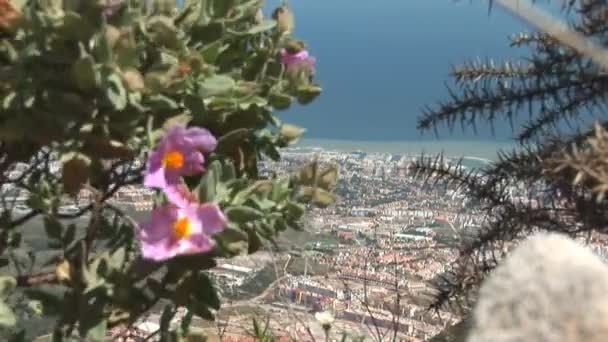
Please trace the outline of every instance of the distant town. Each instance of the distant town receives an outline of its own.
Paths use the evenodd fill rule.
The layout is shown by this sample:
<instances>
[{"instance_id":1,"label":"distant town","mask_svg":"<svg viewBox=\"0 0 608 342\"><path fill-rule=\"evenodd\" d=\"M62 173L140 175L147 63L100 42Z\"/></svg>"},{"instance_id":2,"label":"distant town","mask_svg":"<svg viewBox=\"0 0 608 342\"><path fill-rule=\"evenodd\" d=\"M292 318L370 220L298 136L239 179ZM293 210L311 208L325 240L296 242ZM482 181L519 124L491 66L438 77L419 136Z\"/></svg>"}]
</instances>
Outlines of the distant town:
<instances>
[{"instance_id":1,"label":"distant town","mask_svg":"<svg viewBox=\"0 0 608 342\"><path fill-rule=\"evenodd\" d=\"M418 156L377 153L330 151L319 148L293 148L283 151L281 162L261 162L262 174L293 172L315 158L322 164L338 165L337 203L325 209L311 209L303 222L304 232L285 232L276 248L228 260L219 260L218 266L210 272L222 297L222 307L213 323L194 319L193 326L206 332L210 341L251 341L252 318L256 318L266 324L280 340L324 340L324 333L314 314L328 310L335 318L330 340L340 340L344 332L352 336L394 336L403 341L424 341L459 319L449 312L427 311L432 290L428 281L445 271L447 264L456 257L458 244L469 234L473 234L484 224L485 216L464 193L443 184L426 183L413 177L409 172L409 166ZM153 192L138 186L129 186L120 191L110 200L115 204L145 212L153 207ZM108 338L139 341L159 328L160 309L129 330L117 328L108 332ZM527 202L532 189L521 186L511 189L512 199ZM594 236L593 240L597 253L607 256L606 241ZM64 212L81 210L78 202L62 206ZM472 159L469 167L483 165L484 159ZM91 194L82 192L78 200L87 203ZM186 311L181 309L173 323L178 324ZM17 202L25 196L14 192L12 199ZM16 210L26 210L26 206L18 203ZM446 157L445 163L455 162Z\"/></svg>"}]
</instances>

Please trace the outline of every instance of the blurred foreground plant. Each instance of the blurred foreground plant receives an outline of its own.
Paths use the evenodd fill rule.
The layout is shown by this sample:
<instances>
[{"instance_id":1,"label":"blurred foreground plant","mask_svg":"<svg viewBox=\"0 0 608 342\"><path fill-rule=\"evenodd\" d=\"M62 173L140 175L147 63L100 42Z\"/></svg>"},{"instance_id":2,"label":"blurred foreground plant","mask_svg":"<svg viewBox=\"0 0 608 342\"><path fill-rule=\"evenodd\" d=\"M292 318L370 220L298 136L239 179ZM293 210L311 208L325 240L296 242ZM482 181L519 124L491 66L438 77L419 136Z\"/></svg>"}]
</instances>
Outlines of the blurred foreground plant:
<instances>
[{"instance_id":1,"label":"blurred foreground plant","mask_svg":"<svg viewBox=\"0 0 608 342\"><path fill-rule=\"evenodd\" d=\"M60 340L76 333L87 340L103 340L109 328L132 325L162 300L170 303L162 315L160 337L178 339L187 336L192 315L211 320L221 301L205 271L215 266L215 258L254 252L286 228L297 229L307 203L325 206L334 201L335 169L320 170L314 162L295 175L277 175L264 180L258 173L258 162L265 158L280 159L279 149L296 141L304 130L281 122L273 110L288 108L294 100L306 105L322 92L314 82L314 65L297 56L308 55L303 43L291 37L289 31L277 26L277 20L261 17L262 0L228 0L187 1L177 10L174 1L0 1L0 171L3 194L0 235L0 298L8 298L13 290L35 303L41 315L55 319L54 339ZM123 187L143 184L158 191L150 221L140 226L126 211L107 201ZM30 220L42 218L52 256L41 262L32 246L24 243L22 236ZM11 307L0 300L0 327L20 326ZM177 307L187 307L188 315L179 331L168 332ZM89 199L74 212L62 211L62 205L77 198ZM86 226L64 220L89 216ZM18 328L15 337L27 338ZM15 204L22 195L25 204Z\"/></svg>"},{"instance_id":2,"label":"blurred foreground plant","mask_svg":"<svg viewBox=\"0 0 608 342\"><path fill-rule=\"evenodd\" d=\"M608 226L608 203L604 195L608 188L607 168L608 145L605 131L608 124L606 113L608 82L605 59L608 34L608 2L600 0L557 1L563 5L562 18L566 24L547 15L530 1L500 0L498 3L529 21L538 31L520 33L511 37L511 46L526 48L529 54L524 60L499 63L491 60L471 62L457 67L451 72L455 83L448 100L426 110L419 121L419 129L425 131L447 126L451 129L459 123L464 128L475 128L478 123L492 126L502 119L511 123L518 146L511 152L501 152L496 161L480 169L471 171L455 166L446 166L434 159L423 159L414 166L416 172L435 181L463 189L486 217L479 231L469 232L456 259L446 272L435 279L436 291L433 307L448 305L467 316L477 299L479 285L497 266L512 244L539 230L593 238L598 233L605 233Z\"/></svg>"}]
</instances>

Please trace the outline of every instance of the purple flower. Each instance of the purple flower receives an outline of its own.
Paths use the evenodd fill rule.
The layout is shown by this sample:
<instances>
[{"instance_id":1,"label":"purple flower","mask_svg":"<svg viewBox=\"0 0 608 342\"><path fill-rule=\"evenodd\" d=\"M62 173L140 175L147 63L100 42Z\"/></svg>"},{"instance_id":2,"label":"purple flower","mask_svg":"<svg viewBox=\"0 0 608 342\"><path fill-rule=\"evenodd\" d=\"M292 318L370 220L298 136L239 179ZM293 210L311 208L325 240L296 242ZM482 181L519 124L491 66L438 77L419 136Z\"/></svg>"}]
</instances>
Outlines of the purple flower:
<instances>
[{"instance_id":1,"label":"purple flower","mask_svg":"<svg viewBox=\"0 0 608 342\"><path fill-rule=\"evenodd\" d=\"M281 49L281 62L286 65L288 69L296 67L304 67L308 69L313 69L316 61L314 57L310 56L308 50L302 50L298 52L294 53L290 53L285 49Z\"/></svg>"},{"instance_id":2,"label":"purple flower","mask_svg":"<svg viewBox=\"0 0 608 342\"><path fill-rule=\"evenodd\" d=\"M151 188L158 188L166 190L168 187L177 186L180 182L180 176L190 176L204 171L204 158L203 153L213 151L217 144L217 140L207 129L195 127L187 128L181 125L174 125L163 137L149 157L144 178L144 186Z\"/></svg>"},{"instance_id":3,"label":"purple flower","mask_svg":"<svg viewBox=\"0 0 608 342\"><path fill-rule=\"evenodd\" d=\"M174 186L168 187L163 190L167 198L168 202L178 207L182 208L198 203L197 199L194 193L183 183L179 183Z\"/></svg>"},{"instance_id":4,"label":"purple flower","mask_svg":"<svg viewBox=\"0 0 608 342\"><path fill-rule=\"evenodd\" d=\"M203 253L210 251L213 247L214 243L210 236L222 231L226 224L226 219L218 206L213 203L200 204L192 203L182 208L172 204L155 208L148 222L140 225L139 237L141 244L142 258L158 261L166 260L179 255Z\"/></svg>"}]
</instances>

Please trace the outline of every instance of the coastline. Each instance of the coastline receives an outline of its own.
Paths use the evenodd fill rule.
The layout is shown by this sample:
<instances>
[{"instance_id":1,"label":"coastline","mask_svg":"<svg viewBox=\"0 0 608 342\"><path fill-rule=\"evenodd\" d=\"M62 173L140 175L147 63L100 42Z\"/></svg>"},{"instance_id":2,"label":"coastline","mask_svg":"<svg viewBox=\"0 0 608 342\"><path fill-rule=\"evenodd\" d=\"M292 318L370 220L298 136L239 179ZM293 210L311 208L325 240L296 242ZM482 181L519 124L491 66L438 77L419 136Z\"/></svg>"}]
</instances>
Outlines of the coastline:
<instances>
[{"instance_id":1,"label":"coastline","mask_svg":"<svg viewBox=\"0 0 608 342\"><path fill-rule=\"evenodd\" d=\"M434 155L442 153L449 157L473 157L496 160L498 151L511 150L517 147L516 143L510 141L488 140L440 140L418 141L414 140L392 141L365 141L329 139L303 138L296 144L291 147L291 149L310 149L321 148L325 150L347 152L351 152L360 151L368 153L383 153L407 155L414 157L422 154L429 155Z\"/></svg>"}]
</instances>

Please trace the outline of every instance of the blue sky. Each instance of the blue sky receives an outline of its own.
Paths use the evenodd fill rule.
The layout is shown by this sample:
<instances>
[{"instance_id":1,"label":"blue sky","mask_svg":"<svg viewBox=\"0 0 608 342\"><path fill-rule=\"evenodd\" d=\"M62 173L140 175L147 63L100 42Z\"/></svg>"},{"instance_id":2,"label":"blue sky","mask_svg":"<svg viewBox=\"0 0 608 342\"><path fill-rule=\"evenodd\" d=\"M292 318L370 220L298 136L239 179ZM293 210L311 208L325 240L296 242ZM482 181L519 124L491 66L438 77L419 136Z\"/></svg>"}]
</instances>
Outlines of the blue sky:
<instances>
[{"instance_id":1,"label":"blue sky","mask_svg":"<svg viewBox=\"0 0 608 342\"><path fill-rule=\"evenodd\" d=\"M526 28L521 22L498 8L488 15L487 1L418 0L293 0L288 2L296 14L296 36L306 41L312 54L317 58L317 80L324 89L323 94L313 103L307 106L294 106L281 114L282 120L307 127L307 138L321 138L363 140L413 140L421 137L415 128L421 108L446 98L445 86L450 66L474 58L496 57L499 61L509 57L520 57L522 52L508 47L508 36ZM503 127L497 127L497 136L502 139L509 136L510 130L505 122ZM266 1L265 15L269 16L273 8L281 2L277 0ZM457 132L451 138L473 138L471 134L463 135ZM482 128L479 138L491 137L490 132ZM423 139L434 139L434 135L426 134Z\"/></svg>"},{"instance_id":2,"label":"blue sky","mask_svg":"<svg viewBox=\"0 0 608 342\"><path fill-rule=\"evenodd\" d=\"M311 51L317 58L318 80L325 92L310 106L291 108L282 118L308 128L307 137L320 138L376 140L406 140L421 139L415 128L422 107L446 98L444 83L447 79L450 65L457 64L470 58L518 56L521 52L508 47L508 36L525 27L522 23L503 12L496 10L489 16L485 1L413 0L378 0L372 1L332 0L296 0L290 2L296 15L296 35L307 41ZM506 126L497 130L499 137L505 138L511 130ZM275 6L280 1L268 1L268 8ZM458 133L451 138L466 138ZM430 134L423 137L433 139L435 135ZM490 137L489 132L481 137Z\"/></svg>"}]
</instances>

